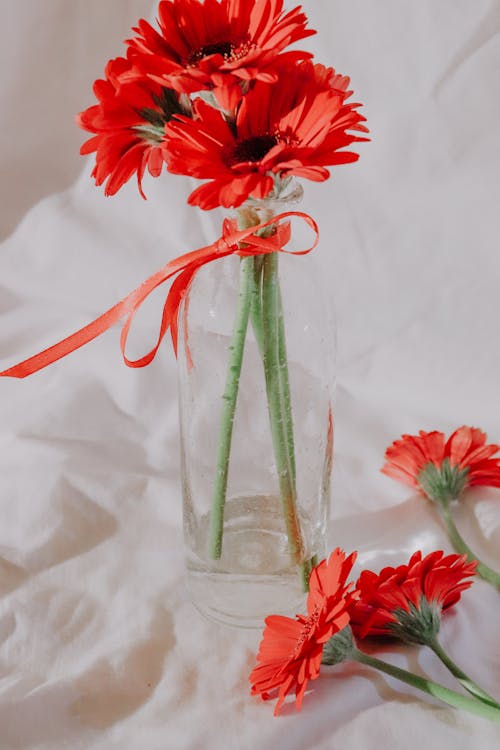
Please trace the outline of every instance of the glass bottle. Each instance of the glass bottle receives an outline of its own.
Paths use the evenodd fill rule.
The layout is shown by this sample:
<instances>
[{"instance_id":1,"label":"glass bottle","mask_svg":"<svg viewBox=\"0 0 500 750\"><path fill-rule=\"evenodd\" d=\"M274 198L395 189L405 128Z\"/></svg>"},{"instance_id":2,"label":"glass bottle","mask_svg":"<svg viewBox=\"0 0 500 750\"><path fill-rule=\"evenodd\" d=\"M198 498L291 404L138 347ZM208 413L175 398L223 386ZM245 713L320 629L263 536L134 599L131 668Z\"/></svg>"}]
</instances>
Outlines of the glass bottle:
<instances>
[{"instance_id":1,"label":"glass bottle","mask_svg":"<svg viewBox=\"0 0 500 750\"><path fill-rule=\"evenodd\" d=\"M183 511L188 590L195 606L211 620L243 627L260 627L268 613L292 615L303 609L311 567L325 556L333 446L333 355L334 335L332 316L312 257L276 252L251 257L229 256L200 268L179 311L179 348L178 357ZM241 230L297 208L303 189L289 184L280 194L261 201L250 200L231 215ZM276 225L257 231L263 237L273 235ZM292 239L286 251L297 245L295 223L292 223Z\"/></svg>"}]
</instances>

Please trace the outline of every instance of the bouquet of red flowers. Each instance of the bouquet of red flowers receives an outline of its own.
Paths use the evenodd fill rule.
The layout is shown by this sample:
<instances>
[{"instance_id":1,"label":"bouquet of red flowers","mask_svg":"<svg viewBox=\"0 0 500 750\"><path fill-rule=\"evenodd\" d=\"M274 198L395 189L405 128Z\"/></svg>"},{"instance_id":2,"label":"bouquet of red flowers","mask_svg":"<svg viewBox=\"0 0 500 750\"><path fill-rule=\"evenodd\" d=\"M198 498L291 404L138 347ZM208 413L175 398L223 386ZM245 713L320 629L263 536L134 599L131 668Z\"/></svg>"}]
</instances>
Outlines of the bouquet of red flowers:
<instances>
[{"instance_id":1,"label":"bouquet of red flowers","mask_svg":"<svg viewBox=\"0 0 500 750\"><path fill-rule=\"evenodd\" d=\"M213 497L210 521L210 558L221 558L224 518L232 438L245 343L250 322L259 347L264 373L275 462L291 560L300 566L305 589L314 559L306 554L297 505L293 423L277 251L282 250L291 235L284 214L274 217L268 202L303 189L291 186L292 177L324 182L330 175L328 167L355 161L359 156L348 148L354 143L365 140L367 131L358 104L350 103L349 79L313 61L310 53L288 47L314 33L299 6L286 13L281 0L162 0L158 9L158 29L141 19L127 43L126 56L109 61L104 78L93 85L98 103L78 115L79 125L93 135L82 147L82 154L96 153L93 175L97 185L105 185L105 195L113 195L135 174L142 197L145 170L157 178L164 170L204 181L188 197L188 203L206 210L222 207L235 209L234 219L226 225L222 241L181 268L169 294L160 339L169 326L177 349L178 310L198 267L229 250L241 256L239 301L229 350L216 462L213 472ZM302 213L288 212L302 217L316 230L314 222ZM152 357L148 356L133 365L147 364Z\"/></svg>"},{"instance_id":2,"label":"bouquet of red flowers","mask_svg":"<svg viewBox=\"0 0 500 750\"><path fill-rule=\"evenodd\" d=\"M329 176L328 166L356 161L359 155L344 149L362 138L354 133L367 132L357 105L350 103L349 79L322 65L312 63L310 52L285 50L293 43L314 34L299 7L285 13L282 0L161 0L158 10L158 31L143 19L134 30L138 35L127 42L127 56L109 61L104 80L95 81L94 90L98 103L79 115L79 125L95 135L82 147L82 154L97 153L94 174L97 186L105 183L105 195L113 195L136 173L141 194L145 169L158 178L164 166L172 173L186 175L207 181L190 195L189 203L208 210L218 206L237 207L249 199L260 200L281 189L291 175L324 182Z\"/></svg>"},{"instance_id":3,"label":"bouquet of red flowers","mask_svg":"<svg viewBox=\"0 0 500 750\"><path fill-rule=\"evenodd\" d=\"M128 366L141 367L151 363L168 329L177 353L179 320L184 328L184 342L188 369L193 365L185 322L190 286L200 267L229 255L240 256L239 289L234 325L226 352L227 366L217 438L211 442L218 445L211 469L212 499L209 515L208 556L212 561L221 559L233 433L247 334L252 329L263 367L268 416L274 462L273 499L281 510L288 564L300 569L304 591L317 555L323 552L332 447L332 414L329 400L317 438L325 456L323 468L316 472L318 486L301 493L317 498L316 537L323 536L320 542L306 538L298 504L296 446L294 434L294 405L290 387L283 299L277 260L291 238L291 216L306 222L316 235L312 247L293 252L301 256L316 247L318 232L314 219L298 211L276 212L274 206L302 194L302 187L291 183L293 177L322 182L330 177L329 167L356 161L359 155L349 149L354 143L367 140L365 119L358 111L360 105L350 102L349 78L312 60L312 54L290 46L314 34L300 6L286 12L282 0L161 0L158 9L157 28L140 19L126 45L126 55L108 61L104 78L93 84L97 103L78 115L78 124L93 135L81 148L81 154L95 153L93 176L97 185L105 185L105 195L113 195L135 174L142 197L145 171L158 178L163 170L204 181L189 196L188 203L203 209L232 208L235 214L225 222L220 240L171 261L114 307L76 333L52 347L5 371L3 376L26 377L92 340L124 317L121 342L124 359ZM131 362L125 355L127 336L136 310L153 290L174 276L165 304L157 345L142 358Z\"/></svg>"}]
</instances>

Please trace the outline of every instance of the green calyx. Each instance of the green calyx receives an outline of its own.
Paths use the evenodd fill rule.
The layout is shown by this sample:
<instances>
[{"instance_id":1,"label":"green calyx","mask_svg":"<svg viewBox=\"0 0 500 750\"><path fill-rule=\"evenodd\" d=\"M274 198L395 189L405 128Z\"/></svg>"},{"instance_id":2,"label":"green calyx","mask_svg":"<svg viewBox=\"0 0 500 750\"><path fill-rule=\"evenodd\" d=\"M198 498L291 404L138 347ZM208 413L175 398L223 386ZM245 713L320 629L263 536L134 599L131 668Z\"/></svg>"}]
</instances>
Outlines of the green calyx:
<instances>
[{"instance_id":1,"label":"green calyx","mask_svg":"<svg viewBox=\"0 0 500 750\"><path fill-rule=\"evenodd\" d=\"M352 631L349 625L331 637L324 646L322 660L322 664L331 666L338 664L352 657L355 647Z\"/></svg>"},{"instance_id":2,"label":"green calyx","mask_svg":"<svg viewBox=\"0 0 500 750\"><path fill-rule=\"evenodd\" d=\"M161 110L162 114L160 116L163 122L168 122L175 114L185 114L179 95L174 90L163 87L159 96L153 96L153 99ZM152 113L156 110L146 110Z\"/></svg>"},{"instance_id":3,"label":"green calyx","mask_svg":"<svg viewBox=\"0 0 500 750\"><path fill-rule=\"evenodd\" d=\"M452 500L458 498L467 486L467 481L469 472L468 468L460 469L459 466L451 465L449 459L445 458L439 467L432 463L427 464L417 476L417 480L421 488L430 500L439 503L448 503Z\"/></svg>"},{"instance_id":4,"label":"green calyx","mask_svg":"<svg viewBox=\"0 0 500 750\"><path fill-rule=\"evenodd\" d=\"M185 114L178 95L175 91L166 88L162 88L161 93L152 97L154 102L159 108L147 107L137 111L144 120L144 124L138 125L133 127L144 139L155 144L160 143L164 140L165 134L165 126L176 114Z\"/></svg>"},{"instance_id":5,"label":"green calyx","mask_svg":"<svg viewBox=\"0 0 500 750\"><path fill-rule=\"evenodd\" d=\"M144 124L146 125L134 126L133 125L133 129L140 135L142 139L147 141L153 144L159 144L163 142L165 133L164 132L164 126L156 126L152 124Z\"/></svg>"},{"instance_id":6,"label":"green calyx","mask_svg":"<svg viewBox=\"0 0 500 750\"><path fill-rule=\"evenodd\" d=\"M409 611L399 608L394 611L396 622L389 624L388 629L392 634L400 640L410 644L429 645L434 642L440 628L441 618L441 608L434 602L428 602L426 598L422 596L419 603L418 607L412 603L409 603Z\"/></svg>"}]
</instances>

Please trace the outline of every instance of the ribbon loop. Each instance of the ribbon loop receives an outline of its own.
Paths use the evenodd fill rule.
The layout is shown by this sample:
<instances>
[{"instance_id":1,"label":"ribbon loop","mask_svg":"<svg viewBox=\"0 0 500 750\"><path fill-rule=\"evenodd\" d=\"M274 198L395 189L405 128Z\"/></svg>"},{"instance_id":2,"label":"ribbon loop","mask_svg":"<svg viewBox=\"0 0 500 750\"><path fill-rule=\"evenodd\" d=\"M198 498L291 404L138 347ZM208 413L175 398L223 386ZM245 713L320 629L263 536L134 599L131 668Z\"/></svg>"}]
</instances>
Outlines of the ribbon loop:
<instances>
[{"instance_id":1,"label":"ribbon loop","mask_svg":"<svg viewBox=\"0 0 500 750\"><path fill-rule=\"evenodd\" d=\"M204 265L220 258L235 254L244 257L280 252L303 256L316 248L319 240L318 226L312 217L302 212L291 211L280 214L261 224L239 231L236 222L225 219L221 237L212 244L178 257L164 266L118 303L89 324L52 346L0 373L0 377L25 378L56 362L101 335L119 321L125 318L120 337L122 355L126 365L134 368L145 367L153 361L166 333L170 329L174 350L177 355L178 312L181 304L197 271ZM125 354L128 336L135 314L146 299L155 289L175 276L164 305L157 344L147 354L136 360L129 360ZM296 251L289 251L285 249L291 237L291 226L289 221L281 222L292 217L300 218L313 230L314 243L305 249ZM261 237L257 233L274 224L275 230L270 237Z\"/></svg>"}]
</instances>

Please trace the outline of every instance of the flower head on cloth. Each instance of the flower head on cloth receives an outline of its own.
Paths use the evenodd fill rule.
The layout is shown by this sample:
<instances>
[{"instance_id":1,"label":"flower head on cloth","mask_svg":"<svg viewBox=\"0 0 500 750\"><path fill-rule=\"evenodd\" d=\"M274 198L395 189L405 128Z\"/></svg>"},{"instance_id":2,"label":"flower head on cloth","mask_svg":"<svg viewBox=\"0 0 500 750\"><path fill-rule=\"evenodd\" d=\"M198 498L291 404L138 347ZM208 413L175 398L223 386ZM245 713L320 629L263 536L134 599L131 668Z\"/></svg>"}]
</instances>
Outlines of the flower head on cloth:
<instances>
[{"instance_id":1,"label":"flower head on cloth","mask_svg":"<svg viewBox=\"0 0 500 750\"><path fill-rule=\"evenodd\" d=\"M331 637L345 628L349 622L349 610L356 595L351 583L346 583L356 556L354 552L347 558L342 550L336 549L327 560L321 562L311 573L307 606L307 615L297 615L295 619L274 614L266 618L266 624L257 658L257 664L250 676L253 694L260 694L264 700L268 700L274 691L278 690L278 700L275 710L276 715L288 694L295 689L297 707L300 708L309 681L318 678L324 646Z\"/></svg>"},{"instance_id":2,"label":"flower head on cloth","mask_svg":"<svg viewBox=\"0 0 500 750\"><path fill-rule=\"evenodd\" d=\"M96 153L96 163L92 174L98 187L107 180L105 191L106 196L114 195L136 172L140 192L143 197L142 180L146 167L152 176L158 177L161 173L164 162L162 147L165 125L175 113L182 112L177 93L146 79L124 83L124 77L130 72L132 65L126 58L120 57L108 61L105 72L105 79L97 80L93 87L98 103L79 114L77 121L80 127L94 134L81 148L81 155Z\"/></svg>"},{"instance_id":3,"label":"flower head on cloth","mask_svg":"<svg viewBox=\"0 0 500 750\"><path fill-rule=\"evenodd\" d=\"M296 704L299 709L309 680L317 678L322 665L335 666L347 661L353 661L375 669L442 700L445 704L466 710L500 723L500 704L462 671L446 654L436 639L442 610L457 604L463 590L471 584L470 577L474 575L475 563L467 563L464 557L452 555L445 558L440 550L423 557L421 552L416 552L407 565L382 570L379 576L367 570L362 573L354 589L346 581L355 558L355 553L346 559L343 552L337 549L311 573L307 615L297 615L295 619L274 615L268 617L257 659L258 663L250 676L252 694L259 694L267 701L277 690L278 698L274 714L278 713L288 693L295 689ZM429 645L449 670L473 697L465 696L417 674L407 671L360 650L356 645L355 636L361 639L365 635L390 635L411 643L421 643Z\"/></svg>"},{"instance_id":4,"label":"flower head on cloth","mask_svg":"<svg viewBox=\"0 0 500 750\"><path fill-rule=\"evenodd\" d=\"M442 611L449 609L459 601L462 591L471 586L477 562L467 562L466 557L454 554L444 556L443 551L435 551L423 557L419 550L413 555L407 564L382 569L379 574L366 570L362 572L356 584L360 598L353 602L351 609L351 626L356 636L362 638L369 636L385 636L396 637L407 642L425 644L435 638L439 629Z\"/></svg>"},{"instance_id":5,"label":"flower head on cloth","mask_svg":"<svg viewBox=\"0 0 500 750\"><path fill-rule=\"evenodd\" d=\"M142 18L134 30L138 36L128 42L130 56L139 72L147 75L164 86L173 88L180 93L192 94L204 90L212 90L223 109L233 110L241 96L243 87L256 80L271 81L275 79L274 65L277 59L296 60L310 58L310 53L296 51L282 52L291 44L317 32L306 28L307 19L299 6L288 12L283 11L283 0L161 0L158 10L159 33Z\"/></svg>"},{"instance_id":6,"label":"flower head on cloth","mask_svg":"<svg viewBox=\"0 0 500 750\"><path fill-rule=\"evenodd\" d=\"M178 116L166 126L167 139L164 149L169 171L178 174L185 174L209 181L195 190L189 198L189 203L208 210L218 206L237 207L250 197L257 199L265 198L273 189L275 178L302 177L321 182L330 176L327 166L352 162L358 160L358 154L343 149L355 142L367 139L347 132L351 130L367 132L362 115L357 112L357 105L347 103L349 79L338 75L334 70L306 61L292 66L284 66L277 81L273 83L258 82L240 102L234 121L228 121L221 112L199 99L194 104L194 119Z\"/></svg>"},{"instance_id":7,"label":"flower head on cloth","mask_svg":"<svg viewBox=\"0 0 500 750\"><path fill-rule=\"evenodd\" d=\"M492 458L500 449L498 445L486 444L487 435L479 429L466 426L458 428L446 441L445 435L439 431L428 432L420 431L419 435L404 435L387 449L385 456L386 462L382 470L386 475L419 489L432 500L439 502L448 502L459 497L467 487L478 485L500 487L500 457Z\"/></svg>"}]
</instances>

